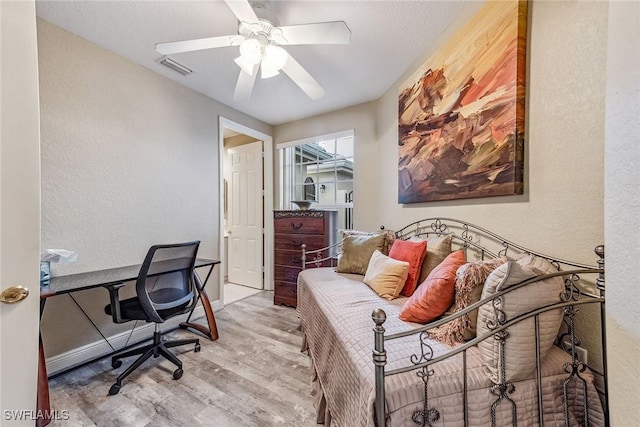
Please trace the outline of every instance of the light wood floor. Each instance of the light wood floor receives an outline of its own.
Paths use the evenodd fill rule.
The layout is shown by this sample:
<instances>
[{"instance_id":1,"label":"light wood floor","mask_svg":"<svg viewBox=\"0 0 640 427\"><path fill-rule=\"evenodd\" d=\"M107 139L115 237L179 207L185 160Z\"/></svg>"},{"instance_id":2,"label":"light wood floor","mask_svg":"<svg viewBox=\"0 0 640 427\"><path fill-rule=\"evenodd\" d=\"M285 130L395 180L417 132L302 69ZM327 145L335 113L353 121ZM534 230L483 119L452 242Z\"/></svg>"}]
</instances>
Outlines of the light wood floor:
<instances>
[{"instance_id":1,"label":"light wood floor","mask_svg":"<svg viewBox=\"0 0 640 427\"><path fill-rule=\"evenodd\" d=\"M179 381L172 380L173 365L162 358L149 360L125 381L119 395L107 396L108 391L118 374L134 359L124 359L123 367L113 370L109 359L103 359L50 381L52 410L68 410L71 420L51 422L50 426L151 426L155 427L204 426L316 426L310 388L310 362L308 357L299 351L301 340L295 309L274 306L272 292L263 292L226 306L216 314L220 338L214 342L201 338L202 351L194 354L192 345L174 349L183 363L184 375ZM166 335L170 338L193 337L192 333L180 329Z\"/></svg>"},{"instance_id":2,"label":"light wood floor","mask_svg":"<svg viewBox=\"0 0 640 427\"><path fill-rule=\"evenodd\" d=\"M261 290L228 282L224 284L224 292L223 297L225 306L236 302L249 296L254 295L257 293L262 292Z\"/></svg>"}]
</instances>

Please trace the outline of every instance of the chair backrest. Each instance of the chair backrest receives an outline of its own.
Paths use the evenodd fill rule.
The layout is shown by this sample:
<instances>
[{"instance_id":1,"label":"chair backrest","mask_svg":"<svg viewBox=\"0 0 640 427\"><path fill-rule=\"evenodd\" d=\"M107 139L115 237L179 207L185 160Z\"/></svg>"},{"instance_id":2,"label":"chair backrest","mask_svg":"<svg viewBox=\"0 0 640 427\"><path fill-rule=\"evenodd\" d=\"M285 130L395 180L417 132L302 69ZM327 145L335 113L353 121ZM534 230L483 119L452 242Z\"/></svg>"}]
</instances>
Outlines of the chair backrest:
<instances>
[{"instance_id":1,"label":"chair backrest","mask_svg":"<svg viewBox=\"0 0 640 427\"><path fill-rule=\"evenodd\" d=\"M150 248L142 265L136 283L137 296L144 311L151 321L161 323L167 318L188 311L196 300L195 275L194 266L200 241L173 244L155 245Z\"/></svg>"}]
</instances>

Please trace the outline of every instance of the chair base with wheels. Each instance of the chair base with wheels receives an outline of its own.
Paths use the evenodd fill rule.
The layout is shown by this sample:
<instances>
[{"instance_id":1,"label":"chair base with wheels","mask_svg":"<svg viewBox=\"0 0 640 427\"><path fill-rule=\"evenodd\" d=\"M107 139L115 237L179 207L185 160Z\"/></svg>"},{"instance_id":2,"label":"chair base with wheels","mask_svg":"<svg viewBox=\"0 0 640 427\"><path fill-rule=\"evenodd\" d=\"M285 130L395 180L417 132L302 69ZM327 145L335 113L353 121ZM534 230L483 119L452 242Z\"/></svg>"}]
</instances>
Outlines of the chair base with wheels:
<instances>
[{"instance_id":1,"label":"chair base with wheels","mask_svg":"<svg viewBox=\"0 0 640 427\"><path fill-rule=\"evenodd\" d=\"M152 343L119 353L112 356L112 367L117 368L122 365L121 359L136 355L140 355L123 373L119 375L109 391L109 395L119 394L124 379L151 357L157 358L161 356L173 363L177 368L173 373L173 379L177 380L183 376L182 363L169 349L181 345L194 344L194 352L200 351L200 343L198 338L169 341L164 341L158 326L172 317L191 312L197 301L197 273L193 270L200 241L163 245L155 245L150 248L140 269L136 283L136 297L120 300L119 291L125 284L120 283L109 286L110 304L105 307L105 314L112 316L113 323L122 323L137 320L156 323Z\"/></svg>"},{"instance_id":2,"label":"chair base with wheels","mask_svg":"<svg viewBox=\"0 0 640 427\"><path fill-rule=\"evenodd\" d=\"M112 367L115 369L123 365L121 359L140 354L141 356L137 359L122 373L117 377L116 381L111 387L109 391L109 395L113 395L118 394L121 388L123 380L148 359L153 356L155 358L162 356L178 367L173 373L173 379L178 380L183 376L182 363L168 348L185 345L194 344L194 352L199 352L201 348L199 339L188 339L169 341L163 341L161 333L157 325L153 335L153 342L147 345L129 350L112 356Z\"/></svg>"}]
</instances>

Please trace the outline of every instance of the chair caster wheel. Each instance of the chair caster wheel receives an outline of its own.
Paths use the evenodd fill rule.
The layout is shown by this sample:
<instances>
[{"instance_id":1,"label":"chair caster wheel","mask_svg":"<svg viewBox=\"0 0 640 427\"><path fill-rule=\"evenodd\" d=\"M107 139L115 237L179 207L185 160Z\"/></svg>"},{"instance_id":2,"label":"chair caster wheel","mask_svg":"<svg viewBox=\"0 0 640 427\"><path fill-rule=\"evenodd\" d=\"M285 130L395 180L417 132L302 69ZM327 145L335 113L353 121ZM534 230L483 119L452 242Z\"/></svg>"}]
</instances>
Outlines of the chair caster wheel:
<instances>
[{"instance_id":1,"label":"chair caster wheel","mask_svg":"<svg viewBox=\"0 0 640 427\"><path fill-rule=\"evenodd\" d=\"M108 394L111 395L115 395L119 393L121 387L120 385L116 383L117 384L113 384L110 389Z\"/></svg>"},{"instance_id":2,"label":"chair caster wheel","mask_svg":"<svg viewBox=\"0 0 640 427\"><path fill-rule=\"evenodd\" d=\"M200 344L196 344L194 348L194 352L196 352L196 353L201 351L201 346Z\"/></svg>"},{"instance_id":3,"label":"chair caster wheel","mask_svg":"<svg viewBox=\"0 0 640 427\"><path fill-rule=\"evenodd\" d=\"M183 371L180 367L173 372L173 379L176 380L180 379L183 375Z\"/></svg>"},{"instance_id":4,"label":"chair caster wheel","mask_svg":"<svg viewBox=\"0 0 640 427\"><path fill-rule=\"evenodd\" d=\"M122 366L122 361L120 360L112 360L112 368L115 369L120 368L118 367Z\"/></svg>"}]
</instances>

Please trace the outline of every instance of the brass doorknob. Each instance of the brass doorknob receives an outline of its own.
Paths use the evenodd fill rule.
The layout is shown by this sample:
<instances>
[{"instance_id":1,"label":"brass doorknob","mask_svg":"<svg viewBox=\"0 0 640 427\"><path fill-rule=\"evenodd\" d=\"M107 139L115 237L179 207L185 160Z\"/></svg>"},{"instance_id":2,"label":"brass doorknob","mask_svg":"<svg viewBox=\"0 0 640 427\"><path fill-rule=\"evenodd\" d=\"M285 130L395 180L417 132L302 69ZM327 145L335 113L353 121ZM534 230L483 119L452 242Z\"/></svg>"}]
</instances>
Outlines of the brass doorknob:
<instances>
[{"instance_id":1,"label":"brass doorknob","mask_svg":"<svg viewBox=\"0 0 640 427\"><path fill-rule=\"evenodd\" d=\"M20 286L13 286L3 290L0 294L0 302L8 304L11 304L19 302L26 298L29 294L29 290L27 288Z\"/></svg>"}]
</instances>

